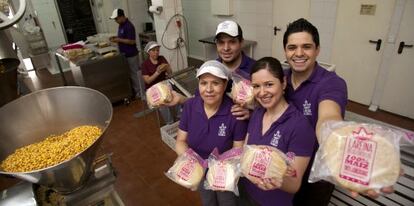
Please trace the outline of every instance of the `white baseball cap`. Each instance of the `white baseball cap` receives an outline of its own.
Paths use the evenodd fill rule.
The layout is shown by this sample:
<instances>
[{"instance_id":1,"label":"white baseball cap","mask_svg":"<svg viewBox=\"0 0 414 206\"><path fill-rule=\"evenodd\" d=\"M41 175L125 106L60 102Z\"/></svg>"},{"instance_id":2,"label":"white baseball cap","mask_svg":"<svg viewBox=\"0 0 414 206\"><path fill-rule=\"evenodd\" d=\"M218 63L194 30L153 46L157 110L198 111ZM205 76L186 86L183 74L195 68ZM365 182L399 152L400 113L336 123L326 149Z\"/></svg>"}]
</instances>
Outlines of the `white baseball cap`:
<instances>
[{"instance_id":1,"label":"white baseball cap","mask_svg":"<svg viewBox=\"0 0 414 206\"><path fill-rule=\"evenodd\" d=\"M230 75L228 68L223 64L215 60L209 60L202 64L200 68L197 71L196 77L199 78L200 76L204 74L209 73L219 78L228 80Z\"/></svg>"},{"instance_id":2,"label":"white baseball cap","mask_svg":"<svg viewBox=\"0 0 414 206\"><path fill-rule=\"evenodd\" d=\"M237 37L237 36L241 35L241 29L239 29L239 25L235 22L230 20L228 20L221 22L217 27L216 34L216 38L220 33L224 33L228 35L233 37Z\"/></svg>"},{"instance_id":3,"label":"white baseball cap","mask_svg":"<svg viewBox=\"0 0 414 206\"><path fill-rule=\"evenodd\" d=\"M147 43L144 49L145 52L149 53L150 50L156 47L160 47L160 46L157 42L153 41L151 41Z\"/></svg>"},{"instance_id":4,"label":"white baseball cap","mask_svg":"<svg viewBox=\"0 0 414 206\"><path fill-rule=\"evenodd\" d=\"M110 18L110 19L114 19L120 16L124 16L125 15L123 10L118 8L116 9L114 9Z\"/></svg>"}]
</instances>

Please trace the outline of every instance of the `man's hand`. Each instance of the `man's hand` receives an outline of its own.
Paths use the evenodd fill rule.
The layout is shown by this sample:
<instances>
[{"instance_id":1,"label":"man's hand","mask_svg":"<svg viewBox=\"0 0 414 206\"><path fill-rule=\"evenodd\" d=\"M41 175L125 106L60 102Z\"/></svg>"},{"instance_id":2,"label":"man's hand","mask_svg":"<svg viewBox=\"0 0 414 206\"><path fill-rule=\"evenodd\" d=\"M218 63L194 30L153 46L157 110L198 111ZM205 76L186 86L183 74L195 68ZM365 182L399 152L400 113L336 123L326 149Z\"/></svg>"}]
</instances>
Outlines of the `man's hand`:
<instances>
[{"instance_id":1,"label":"man's hand","mask_svg":"<svg viewBox=\"0 0 414 206\"><path fill-rule=\"evenodd\" d=\"M239 104L234 104L231 109L232 115L236 117L237 120L245 120L249 119L250 115L250 113L249 109L246 108Z\"/></svg>"},{"instance_id":2,"label":"man's hand","mask_svg":"<svg viewBox=\"0 0 414 206\"><path fill-rule=\"evenodd\" d=\"M113 36L109 38L110 41L116 43L118 43L120 40L120 38L115 36Z\"/></svg>"},{"instance_id":3,"label":"man's hand","mask_svg":"<svg viewBox=\"0 0 414 206\"><path fill-rule=\"evenodd\" d=\"M364 195L374 199L379 197L380 195L381 194L377 192L374 190L369 190L361 194ZM394 192L394 190L393 186L388 186L390 187L384 187L380 189L380 192L384 193L385 194L390 194ZM354 198L359 197L360 193L354 191L350 191L351 196ZM404 171L401 167L400 172L400 176L402 176L404 175Z\"/></svg>"}]
</instances>

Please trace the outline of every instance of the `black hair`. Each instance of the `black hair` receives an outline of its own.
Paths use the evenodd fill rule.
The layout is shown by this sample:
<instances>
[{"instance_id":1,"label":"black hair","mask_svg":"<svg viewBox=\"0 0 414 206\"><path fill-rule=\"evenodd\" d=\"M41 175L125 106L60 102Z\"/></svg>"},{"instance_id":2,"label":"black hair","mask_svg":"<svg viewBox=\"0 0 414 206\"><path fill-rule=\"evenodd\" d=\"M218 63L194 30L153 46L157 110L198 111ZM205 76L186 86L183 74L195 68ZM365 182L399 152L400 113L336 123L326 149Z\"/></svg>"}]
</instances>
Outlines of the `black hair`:
<instances>
[{"instance_id":1,"label":"black hair","mask_svg":"<svg viewBox=\"0 0 414 206\"><path fill-rule=\"evenodd\" d=\"M124 16L125 16L124 11L123 9L118 9L117 12L117 17Z\"/></svg>"},{"instance_id":2,"label":"black hair","mask_svg":"<svg viewBox=\"0 0 414 206\"><path fill-rule=\"evenodd\" d=\"M317 28L304 18L301 18L297 20L289 24L288 24L286 32L284 33L283 40L283 47L286 48L287 43L289 35L293 33L304 32L306 32L310 34L311 35L316 46L316 48L318 48L320 43L319 38L319 34Z\"/></svg>"},{"instance_id":3,"label":"black hair","mask_svg":"<svg viewBox=\"0 0 414 206\"><path fill-rule=\"evenodd\" d=\"M282 84L284 81L284 74L282 66L279 60L273 57L264 57L260 59L252 66L251 73L251 75L263 69L267 69L275 78L279 79Z\"/></svg>"}]
</instances>

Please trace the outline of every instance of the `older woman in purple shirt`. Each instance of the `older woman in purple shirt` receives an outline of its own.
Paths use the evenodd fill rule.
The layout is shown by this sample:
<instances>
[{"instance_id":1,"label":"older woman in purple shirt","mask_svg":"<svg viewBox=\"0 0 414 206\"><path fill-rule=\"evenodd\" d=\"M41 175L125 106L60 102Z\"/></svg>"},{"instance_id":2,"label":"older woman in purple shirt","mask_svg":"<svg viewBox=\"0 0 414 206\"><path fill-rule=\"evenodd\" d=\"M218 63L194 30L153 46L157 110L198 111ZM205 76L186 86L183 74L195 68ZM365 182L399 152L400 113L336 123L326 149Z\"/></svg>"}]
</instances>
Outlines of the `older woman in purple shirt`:
<instances>
[{"instance_id":1,"label":"older woman in purple shirt","mask_svg":"<svg viewBox=\"0 0 414 206\"><path fill-rule=\"evenodd\" d=\"M225 93L226 88L229 77L228 69L221 63L215 60L211 60L204 63L197 72L197 77L199 81L198 87L200 95L196 95L185 102L180 121L176 144L176 151L178 155L183 154L189 147L206 160L215 147L222 153L234 147L242 147L246 135L247 125L247 121L238 120L231 114L232 100ZM205 190L202 184L199 188L203 205L213 206L216 205L236 205L236 196L231 192L217 192L209 190Z\"/></svg>"},{"instance_id":2,"label":"older woman in purple shirt","mask_svg":"<svg viewBox=\"0 0 414 206\"><path fill-rule=\"evenodd\" d=\"M294 172L287 175L280 181L273 179L258 179L252 182L245 178L241 178L239 186L240 192L240 205L262 205L277 206L275 205L287 206L292 205L293 195L299 189L303 175L306 169L313 151L316 138L314 131L308 120L297 110L295 106L288 103L284 97L284 90L286 87L286 80L280 63L277 59L270 57L264 57L256 62L252 69L252 83L255 100L261 105L254 110L249 122L247 138L247 144L260 145L266 145L274 147L285 153L293 153L295 156L293 163L291 163L290 168Z\"/></svg>"}]
</instances>

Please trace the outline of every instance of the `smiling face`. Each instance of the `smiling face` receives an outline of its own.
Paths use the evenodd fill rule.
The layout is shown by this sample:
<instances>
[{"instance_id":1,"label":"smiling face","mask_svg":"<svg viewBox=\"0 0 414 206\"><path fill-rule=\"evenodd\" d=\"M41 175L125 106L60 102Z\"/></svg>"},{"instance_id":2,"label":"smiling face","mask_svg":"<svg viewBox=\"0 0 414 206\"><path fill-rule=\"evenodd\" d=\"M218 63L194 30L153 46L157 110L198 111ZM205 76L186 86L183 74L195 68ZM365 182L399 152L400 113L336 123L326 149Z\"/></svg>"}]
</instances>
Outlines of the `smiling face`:
<instances>
[{"instance_id":1,"label":"smiling face","mask_svg":"<svg viewBox=\"0 0 414 206\"><path fill-rule=\"evenodd\" d=\"M277 78L267 69L262 69L252 74L252 84L254 96L257 101L266 109L274 108L280 103L283 98L283 91L286 86L286 81L282 82Z\"/></svg>"},{"instance_id":2,"label":"smiling face","mask_svg":"<svg viewBox=\"0 0 414 206\"><path fill-rule=\"evenodd\" d=\"M285 47L285 55L288 62L294 72L301 73L311 73L315 65L316 59L319 53L319 46L317 47L314 41L311 34L307 32L296 32L298 33L293 33L289 35L287 39L287 43Z\"/></svg>"},{"instance_id":3,"label":"smiling face","mask_svg":"<svg viewBox=\"0 0 414 206\"><path fill-rule=\"evenodd\" d=\"M215 105L220 104L223 98L223 95L225 91L227 83L227 81L218 77L215 76L209 73L204 73L206 74L201 75L199 79L199 89L200 95L204 102L204 104L211 105Z\"/></svg>"},{"instance_id":4,"label":"smiling face","mask_svg":"<svg viewBox=\"0 0 414 206\"><path fill-rule=\"evenodd\" d=\"M237 37L232 37L228 35L224 34L220 34L216 40L216 42L217 52L225 64L231 64L238 60L237 59L241 57L242 45L242 41Z\"/></svg>"}]
</instances>

